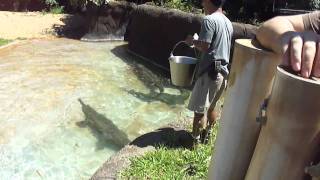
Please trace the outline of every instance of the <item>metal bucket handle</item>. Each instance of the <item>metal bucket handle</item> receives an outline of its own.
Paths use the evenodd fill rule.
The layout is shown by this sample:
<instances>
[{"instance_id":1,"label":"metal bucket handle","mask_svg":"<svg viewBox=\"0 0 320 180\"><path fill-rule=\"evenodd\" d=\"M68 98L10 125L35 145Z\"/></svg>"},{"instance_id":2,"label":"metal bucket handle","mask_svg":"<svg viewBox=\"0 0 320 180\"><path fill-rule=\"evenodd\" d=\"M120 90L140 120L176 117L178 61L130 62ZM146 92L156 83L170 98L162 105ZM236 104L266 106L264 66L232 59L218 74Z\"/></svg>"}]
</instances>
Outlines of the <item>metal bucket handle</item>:
<instances>
[{"instance_id":1,"label":"metal bucket handle","mask_svg":"<svg viewBox=\"0 0 320 180\"><path fill-rule=\"evenodd\" d=\"M170 54L170 57L173 57L174 56L173 53L178 45L182 44L183 43L187 44L186 41L179 41L179 42L175 44Z\"/></svg>"}]
</instances>

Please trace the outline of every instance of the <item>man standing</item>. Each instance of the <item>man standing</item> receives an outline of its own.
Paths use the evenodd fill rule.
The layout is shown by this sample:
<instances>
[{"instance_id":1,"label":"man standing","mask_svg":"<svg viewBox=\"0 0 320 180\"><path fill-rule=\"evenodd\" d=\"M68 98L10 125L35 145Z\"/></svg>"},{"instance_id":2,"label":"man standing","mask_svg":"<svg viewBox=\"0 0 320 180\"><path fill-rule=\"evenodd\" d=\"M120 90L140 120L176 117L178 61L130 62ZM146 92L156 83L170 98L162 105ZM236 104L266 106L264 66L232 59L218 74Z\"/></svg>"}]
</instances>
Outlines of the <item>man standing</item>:
<instances>
[{"instance_id":1,"label":"man standing","mask_svg":"<svg viewBox=\"0 0 320 180\"><path fill-rule=\"evenodd\" d=\"M196 75L197 79L190 98L188 109L194 111L193 128L193 132L194 142L197 143L201 141L205 142L211 129L217 118L217 114L215 111L215 106L225 87L224 78L228 73L227 65L229 61L231 41L233 30L232 24L228 18L223 14L222 7L225 0L202 0L202 5L206 15L203 19L200 33L198 39L193 39L192 35L186 38L186 42L190 45L194 45L201 53L200 61L198 65L198 69ZM208 123L206 123L205 112L206 114ZM209 107L205 106L209 104ZM208 124L206 128L206 124Z\"/></svg>"}]
</instances>

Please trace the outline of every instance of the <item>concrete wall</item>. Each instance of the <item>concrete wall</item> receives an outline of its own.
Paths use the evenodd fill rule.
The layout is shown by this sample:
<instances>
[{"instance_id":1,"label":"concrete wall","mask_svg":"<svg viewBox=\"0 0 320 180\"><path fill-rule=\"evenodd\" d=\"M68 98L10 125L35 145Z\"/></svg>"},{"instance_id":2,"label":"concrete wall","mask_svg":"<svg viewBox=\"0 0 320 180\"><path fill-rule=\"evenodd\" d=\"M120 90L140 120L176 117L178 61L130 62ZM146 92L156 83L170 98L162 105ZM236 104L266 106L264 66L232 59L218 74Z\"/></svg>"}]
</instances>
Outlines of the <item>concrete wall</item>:
<instances>
[{"instance_id":1,"label":"concrete wall","mask_svg":"<svg viewBox=\"0 0 320 180\"><path fill-rule=\"evenodd\" d=\"M201 21L202 17L199 15L194 15L176 10L172 10L146 5L139 5L132 13L130 22L127 28L127 38L129 42L129 50L166 68L169 68L168 58L174 45L178 42L185 39L188 34L192 35L200 31ZM253 38L257 27L247 24L233 23L234 30L233 39L238 38ZM177 48L177 55L183 55L192 56L194 55L193 50L186 46Z\"/></svg>"},{"instance_id":2,"label":"concrete wall","mask_svg":"<svg viewBox=\"0 0 320 180\"><path fill-rule=\"evenodd\" d=\"M119 39L126 39L129 43L129 50L135 54L147 59L160 66L166 69L169 69L169 65L168 58L175 44L180 41L185 39L188 34L192 35L195 33L199 33L201 24L202 16L183 12L178 10L166 9L154 6L146 5L136 5L132 3L122 2L112 2L101 7L93 6L87 8L88 18L90 19L89 28L89 33L82 38L82 40L93 41L99 41ZM253 38L257 27L247 24L233 23L234 32L233 39L242 38ZM194 50L184 44L178 47L173 54L178 55L195 56Z\"/></svg>"},{"instance_id":3,"label":"concrete wall","mask_svg":"<svg viewBox=\"0 0 320 180\"><path fill-rule=\"evenodd\" d=\"M200 31L201 17L194 15L175 10L170 10L148 5L139 5L136 9L132 14L130 22L127 29L127 38L129 42L129 49L134 52L142 56L155 62L155 63L168 68L169 67L168 60L169 55L172 50L173 46L178 42L185 39L188 34L193 34ZM177 53L182 52L181 48L185 50L185 54L192 56L193 52L186 46L182 47L181 45Z\"/></svg>"},{"instance_id":4,"label":"concrete wall","mask_svg":"<svg viewBox=\"0 0 320 180\"><path fill-rule=\"evenodd\" d=\"M91 41L119 40L123 40L126 29L132 13L136 7L135 3L130 3L123 1L115 1L105 4L99 7L93 3L88 3L86 15L89 22L88 27L89 33L82 37L82 40Z\"/></svg>"},{"instance_id":5,"label":"concrete wall","mask_svg":"<svg viewBox=\"0 0 320 180\"><path fill-rule=\"evenodd\" d=\"M0 10L5 11L26 11L24 10L33 11L40 11L46 7L45 3L41 0L0 0Z\"/></svg>"}]
</instances>

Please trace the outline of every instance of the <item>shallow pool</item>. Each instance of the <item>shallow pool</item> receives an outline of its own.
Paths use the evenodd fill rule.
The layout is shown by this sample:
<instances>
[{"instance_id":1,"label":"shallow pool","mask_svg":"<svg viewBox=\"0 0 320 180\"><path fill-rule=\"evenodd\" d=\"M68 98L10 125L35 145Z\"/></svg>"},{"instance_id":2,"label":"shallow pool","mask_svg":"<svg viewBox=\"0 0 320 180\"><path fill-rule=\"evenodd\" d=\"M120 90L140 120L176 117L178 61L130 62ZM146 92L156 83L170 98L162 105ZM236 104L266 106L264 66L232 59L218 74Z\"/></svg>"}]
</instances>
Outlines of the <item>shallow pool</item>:
<instances>
[{"instance_id":1,"label":"shallow pool","mask_svg":"<svg viewBox=\"0 0 320 180\"><path fill-rule=\"evenodd\" d=\"M184 108L189 95L188 91L176 89L170 86L169 80L155 74L126 53L126 46L125 42L90 43L64 39L56 39L54 40L39 40L25 41L14 47L0 51L0 175L1 179L88 179L98 168L106 160L128 142L138 136L180 118L185 118L191 114Z\"/></svg>"}]
</instances>

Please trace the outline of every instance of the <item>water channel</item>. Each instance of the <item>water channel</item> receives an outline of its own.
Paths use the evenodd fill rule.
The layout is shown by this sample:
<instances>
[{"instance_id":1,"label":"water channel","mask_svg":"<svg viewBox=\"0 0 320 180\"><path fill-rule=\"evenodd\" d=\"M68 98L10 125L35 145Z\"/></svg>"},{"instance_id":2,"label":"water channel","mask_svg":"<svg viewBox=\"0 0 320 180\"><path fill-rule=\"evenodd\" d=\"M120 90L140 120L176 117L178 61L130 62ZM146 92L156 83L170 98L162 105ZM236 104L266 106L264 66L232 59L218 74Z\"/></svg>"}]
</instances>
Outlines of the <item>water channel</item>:
<instances>
[{"instance_id":1,"label":"water channel","mask_svg":"<svg viewBox=\"0 0 320 180\"><path fill-rule=\"evenodd\" d=\"M184 107L189 95L189 91L177 89L171 86L168 79L154 73L154 70L147 68L133 57L126 52L126 43L121 41L101 43L91 43L65 39L55 39L51 40L32 40L21 42L12 48L0 50L0 167L0 179L87 179L113 154L129 141L142 134L153 130L175 120L187 117L191 115Z\"/></svg>"}]
</instances>

